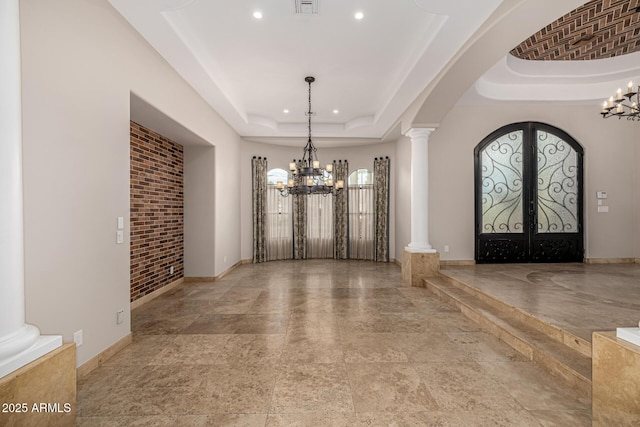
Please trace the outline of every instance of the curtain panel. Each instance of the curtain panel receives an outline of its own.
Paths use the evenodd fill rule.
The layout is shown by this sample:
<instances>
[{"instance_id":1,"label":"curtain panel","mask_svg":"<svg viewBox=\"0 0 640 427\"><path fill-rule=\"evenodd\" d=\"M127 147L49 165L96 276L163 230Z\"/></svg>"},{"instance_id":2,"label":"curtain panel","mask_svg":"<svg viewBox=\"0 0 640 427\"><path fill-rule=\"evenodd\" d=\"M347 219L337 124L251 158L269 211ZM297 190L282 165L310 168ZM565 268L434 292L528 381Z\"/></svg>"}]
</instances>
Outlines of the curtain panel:
<instances>
[{"instance_id":1,"label":"curtain panel","mask_svg":"<svg viewBox=\"0 0 640 427\"><path fill-rule=\"evenodd\" d=\"M306 242L306 256L308 259L319 258L334 258L334 251L333 198L331 195L325 196L318 194L305 196L307 201L307 219Z\"/></svg>"},{"instance_id":2,"label":"curtain panel","mask_svg":"<svg viewBox=\"0 0 640 427\"><path fill-rule=\"evenodd\" d=\"M389 262L389 199L390 187L389 183L390 173L390 161L388 157L381 158L375 158L374 162L375 222L375 261L382 262Z\"/></svg>"},{"instance_id":3,"label":"curtain panel","mask_svg":"<svg viewBox=\"0 0 640 427\"><path fill-rule=\"evenodd\" d=\"M291 197L283 197L275 185L267 185L267 213L266 236L267 260L272 261L277 260L292 259L293 243L292 210L292 204Z\"/></svg>"},{"instance_id":4,"label":"curtain panel","mask_svg":"<svg viewBox=\"0 0 640 427\"><path fill-rule=\"evenodd\" d=\"M266 238L267 206L267 159L254 156L252 160L252 188L253 206L252 210L253 214L253 262L256 263L267 261Z\"/></svg>"},{"instance_id":5,"label":"curtain panel","mask_svg":"<svg viewBox=\"0 0 640 427\"><path fill-rule=\"evenodd\" d=\"M307 195L297 195L293 196L293 259L306 259L306 244L307 212Z\"/></svg>"},{"instance_id":6,"label":"curtain panel","mask_svg":"<svg viewBox=\"0 0 640 427\"><path fill-rule=\"evenodd\" d=\"M374 260L374 239L375 221L374 198L374 189L372 184L367 184L363 185L349 185L348 189L349 195L348 203L349 207L349 256L351 259Z\"/></svg>"},{"instance_id":7,"label":"curtain panel","mask_svg":"<svg viewBox=\"0 0 640 427\"><path fill-rule=\"evenodd\" d=\"M307 221L307 195L297 195L293 196L293 259L306 259ZM298 161L296 166L301 167L303 166L303 161Z\"/></svg>"},{"instance_id":8,"label":"curtain panel","mask_svg":"<svg viewBox=\"0 0 640 427\"><path fill-rule=\"evenodd\" d=\"M334 259L347 259L349 255L348 198L349 197L348 184L348 160L333 162L333 173L334 185L339 180L343 180L345 185L341 193L334 197Z\"/></svg>"}]
</instances>

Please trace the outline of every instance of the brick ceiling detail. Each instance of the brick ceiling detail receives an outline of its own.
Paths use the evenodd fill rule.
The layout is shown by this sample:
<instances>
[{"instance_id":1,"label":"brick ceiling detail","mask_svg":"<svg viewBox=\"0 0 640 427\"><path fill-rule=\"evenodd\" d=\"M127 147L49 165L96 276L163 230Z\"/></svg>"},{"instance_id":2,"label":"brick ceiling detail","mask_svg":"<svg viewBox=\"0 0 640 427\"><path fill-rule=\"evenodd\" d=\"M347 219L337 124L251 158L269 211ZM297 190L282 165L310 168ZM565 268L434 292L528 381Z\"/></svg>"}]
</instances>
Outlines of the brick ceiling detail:
<instances>
[{"instance_id":1,"label":"brick ceiling detail","mask_svg":"<svg viewBox=\"0 0 640 427\"><path fill-rule=\"evenodd\" d=\"M593 0L569 13L537 32L511 51L512 55L524 60L588 60L609 58L635 52L640 50L640 10L640 0Z\"/></svg>"}]
</instances>

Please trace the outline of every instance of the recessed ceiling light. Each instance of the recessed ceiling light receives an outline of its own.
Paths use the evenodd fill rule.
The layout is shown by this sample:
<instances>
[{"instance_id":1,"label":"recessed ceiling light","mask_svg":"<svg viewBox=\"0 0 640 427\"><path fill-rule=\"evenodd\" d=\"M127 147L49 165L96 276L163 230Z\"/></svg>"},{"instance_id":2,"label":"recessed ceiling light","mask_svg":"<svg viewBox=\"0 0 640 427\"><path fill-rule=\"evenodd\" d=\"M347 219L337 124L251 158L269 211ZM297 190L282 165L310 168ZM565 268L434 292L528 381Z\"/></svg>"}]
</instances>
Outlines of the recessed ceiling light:
<instances>
[{"instance_id":1,"label":"recessed ceiling light","mask_svg":"<svg viewBox=\"0 0 640 427\"><path fill-rule=\"evenodd\" d=\"M284 109L283 112L283 113L288 114L289 112L289 110L288 109Z\"/></svg>"},{"instance_id":2,"label":"recessed ceiling light","mask_svg":"<svg viewBox=\"0 0 640 427\"><path fill-rule=\"evenodd\" d=\"M339 110L335 109L333 110L333 114L338 114L339 112Z\"/></svg>"},{"instance_id":3,"label":"recessed ceiling light","mask_svg":"<svg viewBox=\"0 0 640 427\"><path fill-rule=\"evenodd\" d=\"M357 12L356 12L354 16L356 20L362 20L364 16L363 12L359 12L361 11Z\"/></svg>"},{"instance_id":4,"label":"recessed ceiling light","mask_svg":"<svg viewBox=\"0 0 640 427\"><path fill-rule=\"evenodd\" d=\"M263 16L261 11L256 11L253 13L253 17L256 19L262 19Z\"/></svg>"}]
</instances>

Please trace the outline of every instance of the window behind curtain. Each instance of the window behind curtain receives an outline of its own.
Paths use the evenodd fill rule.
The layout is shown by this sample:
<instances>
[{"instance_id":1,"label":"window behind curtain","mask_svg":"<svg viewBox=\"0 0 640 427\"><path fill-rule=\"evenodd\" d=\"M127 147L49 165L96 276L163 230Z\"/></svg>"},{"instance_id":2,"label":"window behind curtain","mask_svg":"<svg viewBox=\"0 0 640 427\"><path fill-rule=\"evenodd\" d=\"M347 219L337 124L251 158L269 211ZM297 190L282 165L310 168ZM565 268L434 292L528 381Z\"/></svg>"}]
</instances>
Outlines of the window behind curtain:
<instances>
[{"instance_id":1,"label":"window behind curtain","mask_svg":"<svg viewBox=\"0 0 640 427\"><path fill-rule=\"evenodd\" d=\"M282 197L276 186L278 181L287 182L288 175L286 171L282 169L271 169L267 175L267 213L266 236L267 260L271 261L285 259L292 259L293 236L292 213L292 197Z\"/></svg>"},{"instance_id":2,"label":"window behind curtain","mask_svg":"<svg viewBox=\"0 0 640 427\"><path fill-rule=\"evenodd\" d=\"M352 172L349 176L348 182L349 200L349 238L350 258L355 259L370 260L374 260L374 227L375 223L374 208L374 199L373 174L368 169L359 169Z\"/></svg>"},{"instance_id":3,"label":"window behind curtain","mask_svg":"<svg viewBox=\"0 0 640 427\"><path fill-rule=\"evenodd\" d=\"M307 258L333 258L334 254L334 236L333 213L333 195L324 196L315 194L307 196Z\"/></svg>"}]
</instances>

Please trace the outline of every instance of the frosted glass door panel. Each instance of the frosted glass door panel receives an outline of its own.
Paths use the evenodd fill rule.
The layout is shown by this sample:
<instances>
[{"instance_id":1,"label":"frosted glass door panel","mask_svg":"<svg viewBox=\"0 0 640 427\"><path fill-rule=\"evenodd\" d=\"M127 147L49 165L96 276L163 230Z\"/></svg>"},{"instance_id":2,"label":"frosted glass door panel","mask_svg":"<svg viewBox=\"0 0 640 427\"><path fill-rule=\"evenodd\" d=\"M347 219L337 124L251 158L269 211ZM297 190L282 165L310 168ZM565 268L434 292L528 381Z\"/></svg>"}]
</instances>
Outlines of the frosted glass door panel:
<instances>
[{"instance_id":1,"label":"frosted glass door panel","mask_svg":"<svg viewBox=\"0 0 640 427\"><path fill-rule=\"evenodd\" d=\"M523 233L523 157L522 153L523 131L519 130L502 136L484 148L481 153L481 174L482 222L481 233Z\"/></svg>"},{"instance_id":2,"label":"frosted glass door panel","mask_svg":"<svg viewBox=\"0 0 640 427\"><path fill-rule=\"evenodd\" d=\"M537 233L576 233L578 229L578 154L569 144L556 135L538 130L536 134L537 154Z\"/></svg>"}]
</instances>

